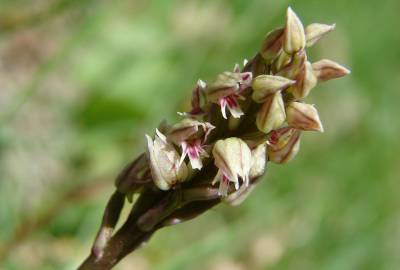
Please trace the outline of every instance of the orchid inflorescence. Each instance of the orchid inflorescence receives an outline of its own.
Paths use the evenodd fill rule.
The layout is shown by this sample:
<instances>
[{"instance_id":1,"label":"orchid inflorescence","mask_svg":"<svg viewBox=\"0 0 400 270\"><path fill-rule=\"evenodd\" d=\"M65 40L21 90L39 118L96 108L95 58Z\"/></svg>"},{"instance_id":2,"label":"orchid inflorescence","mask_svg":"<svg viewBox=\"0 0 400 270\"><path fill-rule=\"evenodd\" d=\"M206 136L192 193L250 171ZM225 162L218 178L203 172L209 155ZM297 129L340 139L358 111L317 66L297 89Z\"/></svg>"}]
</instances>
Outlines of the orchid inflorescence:
<instances>
[{"instance_id":1,"label":"orchid inflorescence","mask_svg":"<svg viewBox=\"0 0 400 270\"><path fill-rule=\"evenodd\" d=\"M118 177L116 183L117 190L106 209L101 228L93 248L93 254L99 260L105 252L113 227L117 221L108 220L111 215L118 220L119 214L109 214L110 209L120 211L122 207L111 207L116 199L126 197L131 201L134 194L139 194L127 223L135 227L138 232L151 233L162 227L179 223L197 216L222 201L234 204L240 203L264 174L268 162L283 164L294 158L299 151L301 134L305 131L324 132L317 109L303 101L318 83L350 74L350 70L330 60L322 60L312 64L307 57L306 48L312 46L325 35L334 30L335 25L313 23L304 28L302 23L292 9L288 7L285 26L268 33L258 54L250 61L245 61L242 69L236 64L233 70L220 73L214 81L209 83L199 80L193 90L190 112L179 113L183 119L175 125L168 125L163 121L156 130L154 138L147 134L147 151L134 160Z\"/></svg>"},{"instance_id":2,"label":"orchid inflorescence","mask_svg":"<svg viewBox=\"0 0 400 270\"><path fill-rule=\"evenodd\" d=\"M167 190L184 181L190 181L188 170L202 170L203 159L210 159L210 153L205 148L206 143L212 144L212 157L218 172L213 183L219 182L219 195L228 196L231 182L237 191L241 185L248 188L250 177L254 178L260 175L249 175L253 165L265 167L267 161L278 163L288 162L297 154L300 144L300 134L304 131L324 131L317 111L315 107L302 101L319 82L348 75L349 70L329 60L323 60L312 64L308 61L305 49L313 45L326 34L334 29L336 25L312 24L304 28L300 20L291 8L287 8L286 27L274 30L267 35L259 55L250 63L245 60L243 72L237 64L233 71L220 73L214 82L208 84L199 80L193 92L191 113L179 113L185 117L181 122L171 127L164 126L165 135L158 130L154 141L147 135L151 171L155 185L162 190ZM240 126L240 121L249 121L250 117L246 117L247 112L240 107L242 102L247 109L251 106L258 108L255 123L259 133L258 141L249 145L242 139L247 137L241 132L243 136L220 138L215 142L206 139L218 125L217 121L208 121L215 105L220 107L222 118L233 122L228 131L233 131ZM264 158L264 164L260 164L253 159L252 151L258 147L264 147L268 158ZM187 155L191 163L189 168L183 161Z\"/></svg>"}]
</instances>

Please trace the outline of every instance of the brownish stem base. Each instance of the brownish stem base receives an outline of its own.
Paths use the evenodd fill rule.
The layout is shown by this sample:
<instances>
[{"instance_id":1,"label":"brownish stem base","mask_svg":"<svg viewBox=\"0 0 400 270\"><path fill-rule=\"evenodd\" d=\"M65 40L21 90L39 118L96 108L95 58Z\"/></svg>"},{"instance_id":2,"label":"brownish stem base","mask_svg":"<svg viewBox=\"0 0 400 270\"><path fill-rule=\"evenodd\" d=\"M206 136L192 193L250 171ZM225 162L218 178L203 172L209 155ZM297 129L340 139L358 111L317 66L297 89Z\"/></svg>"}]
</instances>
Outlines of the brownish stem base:
<instances>
[{"instance_id":1,"label":"brownish stem base","mask_svg":"<svg viewBox=\"0 0 400 270\"><path fill-rule=\"evenodd\" d=\"M104 250L104 253L101 258L97 258L93 253L82 263L78 270L106 270L110 269L114 266L123 258L128 254L133 251L139 247L149 239L153 233L153 231L149 232L143 232L139 230L136 226L129 228L126 225L117 232L115 236L112 237Z\"/></svg>"}]
</instances>

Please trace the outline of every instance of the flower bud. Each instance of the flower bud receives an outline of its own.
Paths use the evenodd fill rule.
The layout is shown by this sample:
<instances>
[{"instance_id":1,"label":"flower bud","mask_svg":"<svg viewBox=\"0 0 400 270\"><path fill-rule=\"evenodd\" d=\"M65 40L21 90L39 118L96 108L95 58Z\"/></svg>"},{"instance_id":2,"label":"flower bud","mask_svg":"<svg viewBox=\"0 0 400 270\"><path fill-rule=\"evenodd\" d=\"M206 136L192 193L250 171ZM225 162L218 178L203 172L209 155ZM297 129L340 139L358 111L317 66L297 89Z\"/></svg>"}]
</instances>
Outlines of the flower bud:
<instances>
[{"instance_id":1,"label":"flower bud","mask_svg":"<svg viewBox=\"0 0 400 270\"><path fill-rule=\"evenodd\" d=\"M351 73L351 71L335 62L325 59L312 64L312 67L317 78L321 81L326 81L337 78L343 77Z\"/></svg>"},{"instance_id":2,"label":"flower bud","mask_svg":"<svg viewBox=\"0 0 400 270\"><path fill-rule=\"evenodd\" d=\"M213 182L214 183L220 181L220 195L227 196L229 188L229 183L232 182L235 184L235 188L239 190L239 176L242 180L242 183L247 186L249 185L249 174L252 163L251 151L245 142L238 138L229 138L224 140L220 140L216 142L212 151L214 157L214 161L219 170Z\"/></svg>"},{"instance_id":3,"label":"flower bud","mask_svg":"<svg viewBox=\"0 0 400 270\"><path fill-rule=\"evenodd\" d=\"M278 56L282 49L282 45L284 33L284 28L278 28L268 33L263 43L260 53L266 62L270 62Z\"/></svg>"},{"instance_id":4,"label":"flower bud","mask_svg":"<svg viewBox=\"0 0 400 270\"><path fill-rule=\"evenodd\" d=\"M267 148L269 161L280 164L286 163L293 159L297 154L300 148L300 131L292 128L287 127L272 132L270 141Z\"/></svg>"},{"instance_id":5,"label":"flower bud","mask_svg":"<svg viewBox=\"0 0 400 270\"><path fill-rule=\"evenodd\" d=\"M314 74L311 63L307 61L304 66L302 70L299 74L296 79L296 84L290 87L289 90L293 95L296 99L301 99L306 97L313 88L317 85L317 81L318 81L315 75Z\"/></svg>"},{"instance_id":6,"label":"flower bud","mask_svg":"<svg viewBox=\"0 0 400 270\"><path fill-rule=\"evenodd\" d=\"M172 145L168 143L165 136L157 130L154 142L151 137L146 135L148 146L148 155L152 177L155 184L159 189L163 190L167 190L177 183L185 180L188 174L188 171L185 163L180 164L180 157L178 153Z\"/></svg>"},{"instance_id":7,"label":"flower bud","mask_svg":"<svg viewBox=\"0 0 400 270\"><path fill-rule=\"evenodd\" d=\"M265 133L269 133L272 130L280 127L285 121L286 117L284 105L282 97L281 92L276 92L276 93L267 97L265 101L257 115L256 120L256 124L259 130Z\"/></svg>"},{"instance_id":8,"label":"flower bud","mask_svg":"<svg viewBox=\"0 0 400 270\"><path fill-rule=\"evenodd\" d=\"M323 127L316 109L313 105L296 102L291 102L287 107L286 111L287 115L287 121L290 127L305 131L315 131L324 132Z\"/></svg>"},{"instance_id":9,"label":"flower bud","mask_svg":"<svg viewBox=\"0 0 400 270\"><path fill-rule=\"evenodd\" d=\"M295 81L287 79L287 78L279 76L267 75L260 75L253 80L252 88L254 89L252 96L253 100L258 103L261 103L265 101L267 97L279 91L283 90L296 83Z\"/></svg>"},{"instance_id":10,"label":"flower bud","mask_svg":"<svg viewBox=\"0 0 400 270\"><path fill-rule=\"evenodd\" d=\"M306 36L306 46L309 47L313 46L316 43L323 37L330 32L334 31L335 30L336 24L332 24L332 25L318 23L315 23L308 25L305 30Z\"/></svg>"},{"instance_id":11,"label":"flower bud","mask_svg":"<svg viewBox=\"0 0 400 270\"><path fill-rule=\"evenodd\" d=\"M286 22L283 46L285 52L289 54L293 54L305 48L306 39L305 36L304 28L302 23L298 17L290 7L287 9Z\"/></svg>"}]
</instances>

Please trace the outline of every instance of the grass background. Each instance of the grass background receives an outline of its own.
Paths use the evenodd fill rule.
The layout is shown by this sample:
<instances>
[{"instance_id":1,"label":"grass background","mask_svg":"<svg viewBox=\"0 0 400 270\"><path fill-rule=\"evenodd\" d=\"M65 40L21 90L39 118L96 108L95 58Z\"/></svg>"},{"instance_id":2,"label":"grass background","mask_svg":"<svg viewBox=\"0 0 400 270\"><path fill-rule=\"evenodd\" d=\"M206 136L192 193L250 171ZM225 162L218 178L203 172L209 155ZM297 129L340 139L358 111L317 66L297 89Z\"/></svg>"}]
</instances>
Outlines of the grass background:
<instances>
[{"instance_id":1,"label":"grass background","mask_svg":"<svg viewBox=\"0 0 400 270\"><path fill-rule=\"evenodd\" d=\"M240 207L219 206L196 220L159 231L144 248L126 258L116 269L308 269L348 270L359 269L398 269L400 262L400 199L399 138L400 58L399 1L389 0L379 2L355 0L319 1L226 0L208 1L118 0L114 1L74 0L0 0L0 269L74 269L87 254L102 214L107 198L113 190L113 179L122 167L138 153L144 150L144 133L152 131L163 118L172 122L177 119L175 112L187 109L192 87L199 77L209 82L221 71L230 70L234 64L252 56L259 49L261 40L267 32L284 23L285 10L290 4L306 24L314 22L337 23L337 30L309 51L311 61L329 57L352 68L352 76L320 85L307 100L317 104L326 132L322 134L307 133L303 138L301 151L294 161L284 166L270 165L265 180Z\"/></svg>"}]
</instances>

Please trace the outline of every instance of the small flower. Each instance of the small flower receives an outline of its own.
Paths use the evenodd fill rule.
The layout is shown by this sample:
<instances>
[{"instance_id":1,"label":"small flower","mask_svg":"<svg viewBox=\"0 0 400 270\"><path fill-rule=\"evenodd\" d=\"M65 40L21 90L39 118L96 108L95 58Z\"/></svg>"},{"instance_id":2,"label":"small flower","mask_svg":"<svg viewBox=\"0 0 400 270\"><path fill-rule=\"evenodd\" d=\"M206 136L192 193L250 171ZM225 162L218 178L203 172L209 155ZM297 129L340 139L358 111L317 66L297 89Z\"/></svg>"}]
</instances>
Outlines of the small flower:
<instances>
[{"instance_id":1,"label":"small flower","mask_svg":"<svg viewBox=\"0 0 400 270\"><path fill-rule=\"evenodd\" d=\"M257 114L256 119L256 124L259 130L265 133L269 133L270 131L275 129L281 127L284 122L285 122L286 116L283 99L282 98L281 92L277 92L271 95L266 98L264 103L261 108Z\"/></svg>"},{"instance_id":2,"label":"small flower","mask_svg":"<svg viewBox=\"0 0 400 270\"><path fill-rule=\"evenodd\" d=\"M299 150L300 146L300 131L289 127L285 127L277 130L272 131L270 138L267 143L268 157L269 161L279 164L287 163L294 158L297 154Z\"/></svg>"},{"instance_id":3,"label":"small flower","mask_svg":"<svg viewBox=\"0 0 400 270\"><path fill-rule=\"evenodd\" d=\"M334 30L336 26L335 24L329 25L317 23L314 23L309 25L305 28L306 42L306 46L309 47L313 46L316 43L324 36Z\"/></svg>"},{"instance_id":4,"label":"small flower","mask_svg":"<svg viewBox=\"0 0 400 270\"><path fill-rule=\"evenodd\" d=\"M180 164L182 164L186 156L188 156L193 169L202 169L202 162L201 157L207 157L208 155L203 146L206 141L209 134L215 127L207 122L201 122L190 118L186 118L179 123L173 126L169 131L167 135L168 139L175 143L176 145L181 146L182 150L182 156L181 154Z\"/></svg>"},{"instance_id":5,"label":"small flower","mask_svg":"<svg viewBox=\"0 0 400 270\"><path fill-rule=\"evenodd\" d=\"M187 168L185 163L180 164L180 158L178 153L175 149L174 146L168 143L166 138L157 128L156 133L154 141L150 136L146 135L148 146L148 155L151 172L154 182L157 187L162 190L167 190L177 183L185 181L188 174Z\"/></svg>"},{"instance_id":6,"label":"small flower","mask_svg":"<svg viewBox=\"0 0 400 270\"><path fill-rule=\"evenodd\" d=\"M318 79L318 80L323 81L327 81L329 80L338 78L343 77L351 73L352 72L348 69L335 62L330 60L324 59L312 64L312 66L314 73Z\"/></svg>"},{"instance_id":7,"label":"small flower","mask_svg":"<svg viewBox=\"0 0 400 270\"><path fill-rule=\"evenodd\" d=\"M287 10L286 22L284 38L283 47L286 53L292 54L304 49L306 41L305 35L304 28L302 23L298 17L290 7Z\"/></svg>"},{"instance_id":8,"label":"small flower","mask_svg":"<svg viewBox=\"0 0 400 270\"><path fill-rule=\"evenodd\" d=\"M214 179L213 184L220 181L219 194L227 197L229 189L229 183L233 182L237 191L239 188L239 177L241 178L243 185L248 186L249 184L249 175L252 163L251 151L245 142L238 138L230 138L217 141L213 149L213 153L215 164L218 168L218 172Z\"/></svg>"},{"instance_id":9,"label":"small flower","mask_svg":"<svg viewBox=\"0 0 400 270\"><path fill-rule=\"evenodd\" d=\"M245 99L241 94L245 90L251 86L252 76L252 72L224 72L218 76L216 82L207 87L206 93L209 101L216 104L220 105L222 114L225 119L227 119L226 110L227 106L233 118L239 118L244 114L239 105L238 99Z\"/></svg>"},{"instance_id":10,"label":"small flower","mask_svg":"<svg viewBox=\"0 0 400 270\"><path fill-rule=\"evenodd\" d=\"M269 75L261 75L256 77L253 81L252 87L254 91L253 92L252 97L255 102L260 103L265 102L266 98L271 95L279 91L281 91L296 83L296 81L291 80L284 77Z\"/></svg>"},{"instance_id":11,"label":"small flower","mask_svg":"<svg viewBox=\"0 0 400 270\"><path fill-rule=\"evenodd\" d=\"M305 131L315 131L324 132L323 127L319 117L318 111L316 109L313 105L297 102L291 102L287 107L286 111L287 117L287 121L290 126L297 129Z\"/></svg>"}]
</instances>

